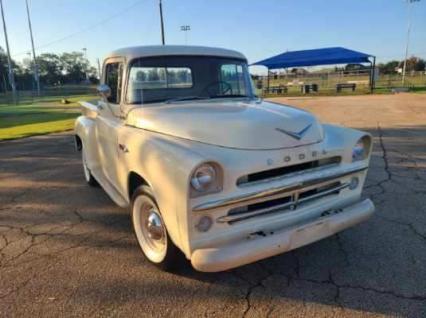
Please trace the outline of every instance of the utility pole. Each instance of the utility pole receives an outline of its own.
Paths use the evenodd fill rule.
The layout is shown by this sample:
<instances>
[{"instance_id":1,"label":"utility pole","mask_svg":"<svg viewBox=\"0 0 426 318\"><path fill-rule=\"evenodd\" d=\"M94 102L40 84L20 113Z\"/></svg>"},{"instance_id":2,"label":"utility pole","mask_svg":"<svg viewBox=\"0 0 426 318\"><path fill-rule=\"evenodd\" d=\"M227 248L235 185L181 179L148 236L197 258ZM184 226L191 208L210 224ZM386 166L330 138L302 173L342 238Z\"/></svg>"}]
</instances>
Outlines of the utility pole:
<instances>
[{"instance_id":1,"label":"utility pole","mask_svg":"<svg viewBox=\"0 0 426 318\"><path fill-rule=\"evenodd\" d=\"M411 19L412 3L421 1L419 0L407 0L408 10L408 18L407 37L405 51L405 56L403 66L402 79L402 83L403 87L405 83L406 70L406 67L408 55L409 42L411 26Z\"/></svg>"},{"instance_id":2,"label":"utility pole","mask_svg":"<svg viewBox=\"0 0 426 318\"><path fill-rule=\"evenodd\" d=\"M162 5L162 0L159 0L160 17L161 23L161 33L162 41L162 45L165 45L165 41L164 26L163 14Z\"/></svg>"},{"instance_id":3,"label":"utility pole","mask_svg":"<svg viewBox=\"0 0 426 318\"><path fill-rule=\"evenodd\" d=\"M100 61L98 57L97 59L98 73L99 80L101 80L101 70Z\"/></svg>"},{"instance_id":4,"label":"utility pole","mask_svg":"<svg viewBox=\"0 0 426 318\"><path fill-rule=\"evenodd\" d=\"M33 34L32 30L32 26L31 21L29 9L28 0L24 0L26 1L26 7L28 23L31 41L33 58L34 66L34 77L37 87L37 96L40 96L40 85L38 67L37 60L35 51Z\"/></svg>"},{"instance_id":5,"label":"utility pole","mask_svg":"<svg viewBox=\"0 0 426 318\"><path fill-rule=\"evenodd\" d=\"M184 32L185 36L185 45L187 45L187 32L191 30L189 25L185 25L181 26L180 30Z\"/></svg>"},{"instance_id":6,"label":"utility pole","mask_svg":"<svg viewBox=\"0 0 426 318\"><path fill-rule=\"evenodd\" d=\"M16 105L17 102L17 94L15 81L10 53L9 45L8 41L6 24L5 19L3 5L3 0L0 0L0 4L2 17L4 33L7 54L8 64L9 78L9 82L12 88L13 100Z\"/></svg>"},{"instance_id":7,"label":"utility pole","mask_svg":"<svg viewBox=\"0 0 426 318\"><path fill-rule=\"evenodd\" d=\"M87 48L82 48L82 50L84 53L84 57L86 61L88 61L87 58ZM87 82L89 81L87 69L85 69L85 73L86 81Z\"/></svg>"}]
</instances>

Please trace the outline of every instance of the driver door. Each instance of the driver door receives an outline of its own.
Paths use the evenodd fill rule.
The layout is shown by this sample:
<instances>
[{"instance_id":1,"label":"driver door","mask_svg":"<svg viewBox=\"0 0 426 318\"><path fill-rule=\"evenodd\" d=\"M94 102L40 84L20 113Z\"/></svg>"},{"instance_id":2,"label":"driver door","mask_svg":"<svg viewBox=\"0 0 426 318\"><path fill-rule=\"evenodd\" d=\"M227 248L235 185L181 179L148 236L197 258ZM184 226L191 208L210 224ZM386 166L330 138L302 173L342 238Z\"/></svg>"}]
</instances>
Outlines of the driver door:
<instances>
[{"instance_id":1,"label":"driver door","mask_svg":"<svg viewBox=\"0 0 426 318\"><path fill-rule=\"evenodd\" d=\"M99 155L103 174L110 183L117 188L118 174L118 153L119 149L118 140L118 131L122 124L120 106L122 91L123 65L124 60L120 58L108 59L104 65L103 82L110 87L111 92L107 99L99 102L99 114L96 118L96 128L98 144Z\"/></svg>"}]
</instances>

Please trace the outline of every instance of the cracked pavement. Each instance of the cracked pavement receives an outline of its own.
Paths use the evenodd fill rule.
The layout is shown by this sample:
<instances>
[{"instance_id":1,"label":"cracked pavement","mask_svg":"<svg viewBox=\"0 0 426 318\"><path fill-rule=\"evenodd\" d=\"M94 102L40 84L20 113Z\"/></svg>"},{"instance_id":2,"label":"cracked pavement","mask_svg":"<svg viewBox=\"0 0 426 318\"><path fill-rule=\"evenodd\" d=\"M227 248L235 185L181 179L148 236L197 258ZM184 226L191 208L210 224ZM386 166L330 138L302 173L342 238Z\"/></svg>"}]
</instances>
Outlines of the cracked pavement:
<instances>
[{"instance_id":1,"label":"cracked pavement","mask_svg":"<svg viewBox=\"0 0 426 318\"><path fill-rule=\"evenodd\" d=\"M366 130L374 136L374 148L364 196L371 197L376 205L376 214L367 222L306 247L227 272L211 274L198 273L185 266L178 274L164 273L149 265L143 258L132 233L128 212L114 205L101 188L90 188L84 182L79 154L74 152L71 133L47 135L0 143L0 317L117 316L294 317L306 316L341 317L389 316L426 317L426 95L401 94L392 95L303 98L279 98L274 101L291 104L311 110L323 121Z\"/></svg>"}]
</instances>

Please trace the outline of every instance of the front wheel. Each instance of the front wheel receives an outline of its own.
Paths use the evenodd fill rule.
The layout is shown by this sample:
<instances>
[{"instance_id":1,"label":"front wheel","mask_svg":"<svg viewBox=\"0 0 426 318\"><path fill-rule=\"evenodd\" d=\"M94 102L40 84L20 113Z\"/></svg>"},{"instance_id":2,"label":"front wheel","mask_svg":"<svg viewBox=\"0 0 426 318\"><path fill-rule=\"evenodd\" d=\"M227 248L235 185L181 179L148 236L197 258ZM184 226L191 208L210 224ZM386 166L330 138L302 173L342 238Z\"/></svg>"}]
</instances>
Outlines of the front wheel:
<instances>
[{"instance_id":1,"label":"front wheel","mask_svg":"<svg viewBox=\"0 0 426 318\"><path fill-rule=\"evenodd\" d=\"M135 192L132 197L132 201L131 212L132 222L135 234L143 253L148 261L163 270L168 271L176 269L180 256L180 251L171 240L169 236L164 222L151 190L146 186L140 186Z\"/></svg>"}]
</instances>

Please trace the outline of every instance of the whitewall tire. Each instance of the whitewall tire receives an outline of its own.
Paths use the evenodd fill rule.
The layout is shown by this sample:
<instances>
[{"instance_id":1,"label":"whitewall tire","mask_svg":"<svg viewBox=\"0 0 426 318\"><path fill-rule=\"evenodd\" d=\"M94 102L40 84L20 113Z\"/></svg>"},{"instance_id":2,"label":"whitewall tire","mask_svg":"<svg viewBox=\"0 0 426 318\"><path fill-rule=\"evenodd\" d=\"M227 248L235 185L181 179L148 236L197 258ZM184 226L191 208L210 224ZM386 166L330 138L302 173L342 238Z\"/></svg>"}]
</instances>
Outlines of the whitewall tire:
<instances>
[{"instance_id":1,"label":"whitewall tire","mask_svg":"<svg viewBox=\"0 0 426 318\"><path fill-rule=\"evenodd\" d=\"M131 212L132 222L135 235L139 245L145 257L149 262L162 269L167 271L176 269L179 259L181 253L171 240L168 233L160 211L150 188L146 186L140 186L134 193L132 197Z\"/></svg>"}]
</instances>

